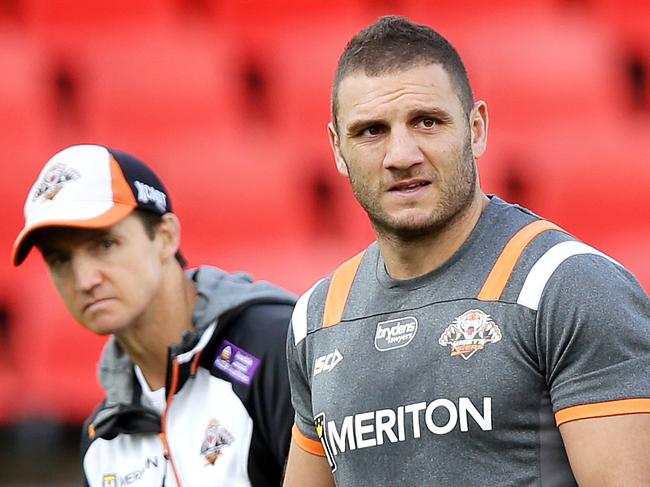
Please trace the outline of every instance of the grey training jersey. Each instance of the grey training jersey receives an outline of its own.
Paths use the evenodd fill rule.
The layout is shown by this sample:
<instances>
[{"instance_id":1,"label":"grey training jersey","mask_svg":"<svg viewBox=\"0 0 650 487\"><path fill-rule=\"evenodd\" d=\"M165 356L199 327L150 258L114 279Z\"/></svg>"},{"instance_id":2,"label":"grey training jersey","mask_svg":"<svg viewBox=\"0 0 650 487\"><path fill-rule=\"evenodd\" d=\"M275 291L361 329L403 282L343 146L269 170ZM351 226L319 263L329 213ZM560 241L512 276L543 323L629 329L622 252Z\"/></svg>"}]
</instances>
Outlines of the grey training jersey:
<instances>
[{"instance_id":1,"label":"grey training jersey","mask_svg":"<svg viewBox=\"0 0 650 487\"><path fill-rule=\"evenodd\" d=\"M633 276L616 262L526 210L493 197L471 235L451 259L432 273L407 281L395 281L388 276L376 243L308 291L295 307L288 343L289 370L295 411L294 439L303 449L328 457L337 486L576 486L557 427L564 422L591 417L650 412L650 301Z\"/></svg>"}]
</instances>

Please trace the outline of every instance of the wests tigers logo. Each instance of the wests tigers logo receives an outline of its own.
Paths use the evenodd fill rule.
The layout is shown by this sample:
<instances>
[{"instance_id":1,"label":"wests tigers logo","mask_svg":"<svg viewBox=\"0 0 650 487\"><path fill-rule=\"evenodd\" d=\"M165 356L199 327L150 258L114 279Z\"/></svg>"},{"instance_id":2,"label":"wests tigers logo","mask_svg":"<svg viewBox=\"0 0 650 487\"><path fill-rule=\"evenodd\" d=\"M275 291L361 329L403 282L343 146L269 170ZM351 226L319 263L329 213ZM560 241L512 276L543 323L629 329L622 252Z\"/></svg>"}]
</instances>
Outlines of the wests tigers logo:
<instances>
[{"instance_id":1,"label":"wests tigers logo","mask_svg":"<svg viewBox=\"0 0 650 487\"><path fill-rule=\"evenodd\" d=\"M487 343L496 343L502 339L502 333L498 325L493 321L489 315L478 309L473 309L464 313L455 319L445 330L439 339L439 344L443 346L451 346L450 356L455 356L460 355L463 359L467 360L478 351L484 349Z\"/></svg>"}]
</instances>

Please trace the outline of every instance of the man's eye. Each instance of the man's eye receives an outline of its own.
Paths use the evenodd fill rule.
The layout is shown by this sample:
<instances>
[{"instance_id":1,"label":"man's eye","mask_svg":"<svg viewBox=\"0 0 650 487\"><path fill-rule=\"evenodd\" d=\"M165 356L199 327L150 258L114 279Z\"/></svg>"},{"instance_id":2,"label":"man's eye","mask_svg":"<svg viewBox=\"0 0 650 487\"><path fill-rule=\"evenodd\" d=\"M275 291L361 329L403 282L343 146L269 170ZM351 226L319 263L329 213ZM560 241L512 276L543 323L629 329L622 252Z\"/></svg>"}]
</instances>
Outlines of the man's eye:
<instances>
[{"instance_id":1,"label":"man's eye","mask_svg":"<svg viewBox=\"0 0 650 487\"><path fill-rule=\"evenodd\" d=\"M101 247L107 249L111 247L115 244L115 241L110 239L102 239L100 243Z\"/></svg>"},{"instance_id":2,"label":"man's eye","mask_svg":"<svg viewBox=\"0 0 650 487\"><path fill-rule=\"evenodd\" d=\"M98 238L94 240L93 240L91 245L93 249L99 250L103 250L108 249L114 246L116 242L114 239L108 238Z\"/></svg>"},{"instance_id":3,"label":"man's eye","mask_svg":"<svg viewBox=\"0 0 650 487\"><path fill-rule=\"evenodd\" d=\"M373 136L378 135L382 132L382 128L378 125L374 125L372 126L367 127L362 131L362 135L366 135Z\"/></svg>"},{"instance_id":4,"label":"man's eye","mask_svg":"<svg viewBox=\"0 0 650 487\"><path fill-rule=\"evenodd\" d=\"M431 118L424 118L420 120L420 122L424 128L433 128L436 124L437 123L435 119Z\"/></svg>"}]
</instances>

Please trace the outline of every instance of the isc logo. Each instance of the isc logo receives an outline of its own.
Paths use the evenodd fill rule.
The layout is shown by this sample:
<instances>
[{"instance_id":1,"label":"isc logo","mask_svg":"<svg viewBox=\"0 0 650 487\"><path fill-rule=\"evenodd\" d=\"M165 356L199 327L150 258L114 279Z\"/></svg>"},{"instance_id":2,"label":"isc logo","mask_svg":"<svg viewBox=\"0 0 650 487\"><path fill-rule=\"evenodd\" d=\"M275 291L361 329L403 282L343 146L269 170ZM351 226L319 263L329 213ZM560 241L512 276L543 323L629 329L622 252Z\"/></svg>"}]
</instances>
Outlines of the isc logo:
<instances>
[{"instance_id":1,"label":"isc logo","mask_svg":"<svg viewBox=\"0 0 650 487\"><path fill-rule=\"evenodd\" d=\"M314 376L318 375L321 372L327 372L332 370L338 363L342 361L343 357L339 350L335 349L334 351L326 355L320 357L316 359L315 363L314 372Z\"/></svg>"}]
</instances>

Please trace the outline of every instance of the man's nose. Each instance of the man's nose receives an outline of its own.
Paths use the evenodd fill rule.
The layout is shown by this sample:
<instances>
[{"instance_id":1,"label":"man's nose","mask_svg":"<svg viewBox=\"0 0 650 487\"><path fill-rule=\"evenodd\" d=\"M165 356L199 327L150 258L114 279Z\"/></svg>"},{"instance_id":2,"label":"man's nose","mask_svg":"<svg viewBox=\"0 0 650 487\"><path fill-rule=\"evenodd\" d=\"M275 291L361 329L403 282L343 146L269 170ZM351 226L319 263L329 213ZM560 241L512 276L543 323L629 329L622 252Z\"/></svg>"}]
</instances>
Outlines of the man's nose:
<instances>
[{"instance_id":1,"label":"man's nose","mask_svg":"<svg viewBox=\"0 0 650 487\"><path fill-rule=\"evenodd\" d=\"M413 134L409 131L407 127L396 127L391 130L388 138L386 151L384 159L384 167L388 169L407 169L424 161L424 156L422 152L418 141Z\"/></svg>"},{"instance_id":2,"label":"man's nose","mask_svg":"<svg viewBox=\"0 0 650 487\"><path fill-rule=\"evenodd\" d=\"M80 291L86 292L90 291L100 283L102 278L99 267L95 261L91 256L81 253L72 256L72 268L75 288Z\"/></svg>"}]
</instances>

